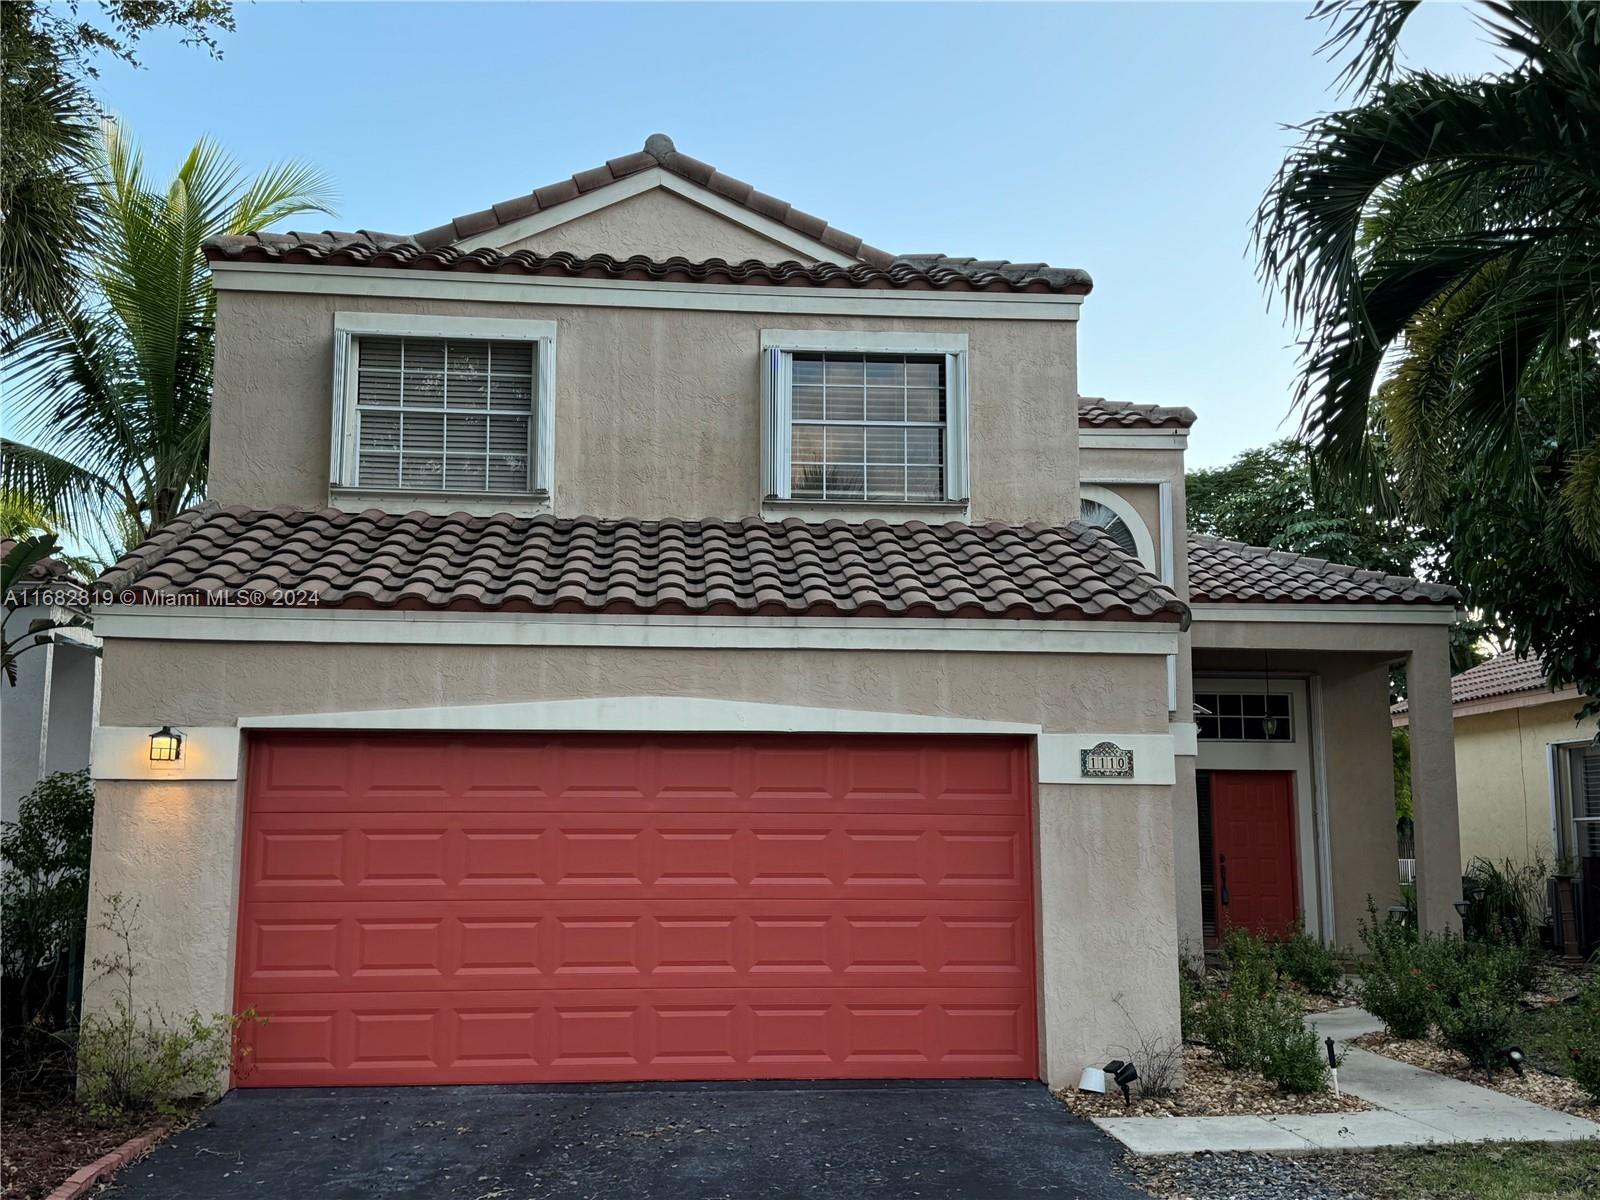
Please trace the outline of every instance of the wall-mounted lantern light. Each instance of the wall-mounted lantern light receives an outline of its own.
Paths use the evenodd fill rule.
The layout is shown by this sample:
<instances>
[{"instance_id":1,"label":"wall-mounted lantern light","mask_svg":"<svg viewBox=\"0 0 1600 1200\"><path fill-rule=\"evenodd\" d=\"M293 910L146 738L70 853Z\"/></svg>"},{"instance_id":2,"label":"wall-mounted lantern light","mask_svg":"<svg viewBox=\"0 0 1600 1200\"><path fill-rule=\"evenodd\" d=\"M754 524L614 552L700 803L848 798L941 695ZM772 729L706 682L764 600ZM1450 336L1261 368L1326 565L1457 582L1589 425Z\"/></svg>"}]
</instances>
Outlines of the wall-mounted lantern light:
<instances>
[{"instance_id":1,"label":"wall-mounted lantern light","mask_svg":"<svg viewBox=\"0 0 1600 1200\"><path fill-rule=\"evenodd\" d=\"M180 761L182 751L183 735L165 724L161 729L150 735L150 761L168 763Z\"/></svg>"}]
</instances>

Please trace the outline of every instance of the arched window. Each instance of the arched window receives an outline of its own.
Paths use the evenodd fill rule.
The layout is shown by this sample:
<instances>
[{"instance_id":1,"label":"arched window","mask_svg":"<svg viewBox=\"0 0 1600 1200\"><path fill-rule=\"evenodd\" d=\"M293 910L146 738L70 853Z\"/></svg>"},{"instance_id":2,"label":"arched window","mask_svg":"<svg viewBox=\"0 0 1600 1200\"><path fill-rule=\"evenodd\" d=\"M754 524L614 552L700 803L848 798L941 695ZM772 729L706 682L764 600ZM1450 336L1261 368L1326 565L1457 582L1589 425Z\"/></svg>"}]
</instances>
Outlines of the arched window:
<instances>
[{"instance_id":1,"label":"arched window","mask_svg":"<svg viewBox=\"0 0 1600 1200\"><path fill-rule=\"evenodd\" d=\"M1081 487L1080 519L1086 524L1104 531L1122 549L1152 571L1157 570L1154 546L1148 529L1131 504L1119 494L1103 486L1086 484Z\"/></svg>"}]
</instances>

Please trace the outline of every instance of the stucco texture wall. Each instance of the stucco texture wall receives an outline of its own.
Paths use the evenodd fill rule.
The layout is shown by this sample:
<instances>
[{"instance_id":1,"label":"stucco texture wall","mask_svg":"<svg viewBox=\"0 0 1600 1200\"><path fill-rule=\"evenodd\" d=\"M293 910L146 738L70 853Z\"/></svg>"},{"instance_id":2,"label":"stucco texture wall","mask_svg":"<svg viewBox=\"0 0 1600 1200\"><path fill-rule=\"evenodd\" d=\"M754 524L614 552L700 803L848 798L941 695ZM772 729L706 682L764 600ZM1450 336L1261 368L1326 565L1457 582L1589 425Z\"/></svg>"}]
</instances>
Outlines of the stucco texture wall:
<instances>
[{"instance_id":1,"label":"stucco texture wall","mask_svg":"<svg viewBox=\"0 0 1600 1200\"><path fill-rule=\"evenodd\" d=\"M1463 860L1479 857L1498 863L1508 858L1523 863L1542 856L1547 862L1553 858L1551 790L1547 747L1594 737L1593 723L1583 728L1573 718L1581 702L1570 699L1456 717L1455 722L1457 781Z\"/></svg>"},{"instance_id":2,"label":"stucco texture wall","mask_svg":"<svg viewBox=\"0 0 1600 1200\"><path fill-rule=\"evenodd\" d=\"M1070 322L837 317L252 293L223 290L219 298L210 495L225 505L327 505L334 312L425 313L553 320L557 323L554 510L560 515L737 518L760 511L760 332L772 328L969 333L972 519L1059 523L1077 512L1074 326Z\"/></svg>"},{"instance_id":3,"label":"stucco texture wall","mask_svg":"<svg viewBox=\"0 0 1600 1200\"><path fill-rule=\"evenodd\" d=\"M667 189L655 188L527 237L505 243L500 248L508 254L522 249L544 254L566 251L580 257L604 253L620 260L637 254L659 260L678 256L697 262L719 257L733 263L753 259L769 263L788 261L815 262L814 258L717 215Z\"/></svg>"},{"instance_id":4,"label":"stucco texture wall","mask_svg":"<svg viewBox=\"0 0 1600 1200\"><path fill-rule=\"evenodd\" d=\"M1166 731L1164 660L1153 656L429 646L173 643L109 639L101 717L107 725L233 725L240 717L628 695L674 695L1037 723L1052 731ZM1132 1029L1112 998L1119 993L1141 1029L1177 1032L1171 789L1163 786L1040 786L1036 812L1043 1047L1049 1082L1065 1087L1083 1066L1131 1043ZM150 947L144 999L171 1011L223 1011L231 1006L235 898L243 806L242 782L176 784L106 782L100 791L92 886L98 896L117 891L141 904ZM91 931L90 957L107 950L103 933Z\"/></svg>"}]
</instances>

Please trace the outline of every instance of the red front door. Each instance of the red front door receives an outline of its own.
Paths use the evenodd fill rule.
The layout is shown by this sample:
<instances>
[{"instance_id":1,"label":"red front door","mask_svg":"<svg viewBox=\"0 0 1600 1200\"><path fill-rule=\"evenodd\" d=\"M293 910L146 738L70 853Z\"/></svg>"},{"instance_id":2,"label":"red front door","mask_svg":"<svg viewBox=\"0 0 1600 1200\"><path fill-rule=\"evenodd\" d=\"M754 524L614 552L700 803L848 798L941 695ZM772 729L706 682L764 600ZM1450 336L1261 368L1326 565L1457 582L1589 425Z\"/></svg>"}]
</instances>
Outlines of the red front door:
<instances>
[{"instance_id":1,"label":"red front door","mask_svg":"<svg viewBox=\"0 0 1600 1200\"><path fill-rule=\"evenodd\" d=\"M1248 771L1211 773L1211 815L1213 831L1213 884L1215 889L1218 937L1223 936L1232 928L1240 927L1264 934L1280 933L1292 927L1297 917L1293 806L1293 774L1286 772Z\"/></svg>"},{"instance_id":2,"label":"red front door","mask_svg":"<svg viewBox=\"0 0 1600 1200\"><path fill-rule=\"evenodd\" d=\"M237 1001L268 1019L250 1030L253 1069L235 1080L249 1086L791 1077L1036 1075L1028 747L995 739L752 735L278 735L256 737L250 745Z\"/></svg>"}]
</instances>

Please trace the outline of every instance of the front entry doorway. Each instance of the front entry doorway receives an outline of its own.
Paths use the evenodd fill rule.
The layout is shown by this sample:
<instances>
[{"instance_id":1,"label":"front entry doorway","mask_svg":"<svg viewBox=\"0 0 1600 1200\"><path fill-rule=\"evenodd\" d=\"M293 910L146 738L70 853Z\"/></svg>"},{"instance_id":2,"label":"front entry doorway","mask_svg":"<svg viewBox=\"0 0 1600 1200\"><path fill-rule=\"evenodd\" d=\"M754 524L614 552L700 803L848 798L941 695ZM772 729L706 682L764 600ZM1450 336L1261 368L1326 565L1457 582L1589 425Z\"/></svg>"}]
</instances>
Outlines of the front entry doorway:
<instances>
[{"instance_id":1,"label":"front entry doorway","mask_svg":"<svg viewBox=\"0 0 1600 1200\"><path fill-rule=\"evenodd\" d=\"M1295 865L1294 775L1287 771L1207 771L1203 774L1201 820L1209 824L1208 878L1210 907L1215 937L1220 940L1234 927L1269 936L1289 931L1298 920L1298 884Z\"/></svg>"}]
</instances>

